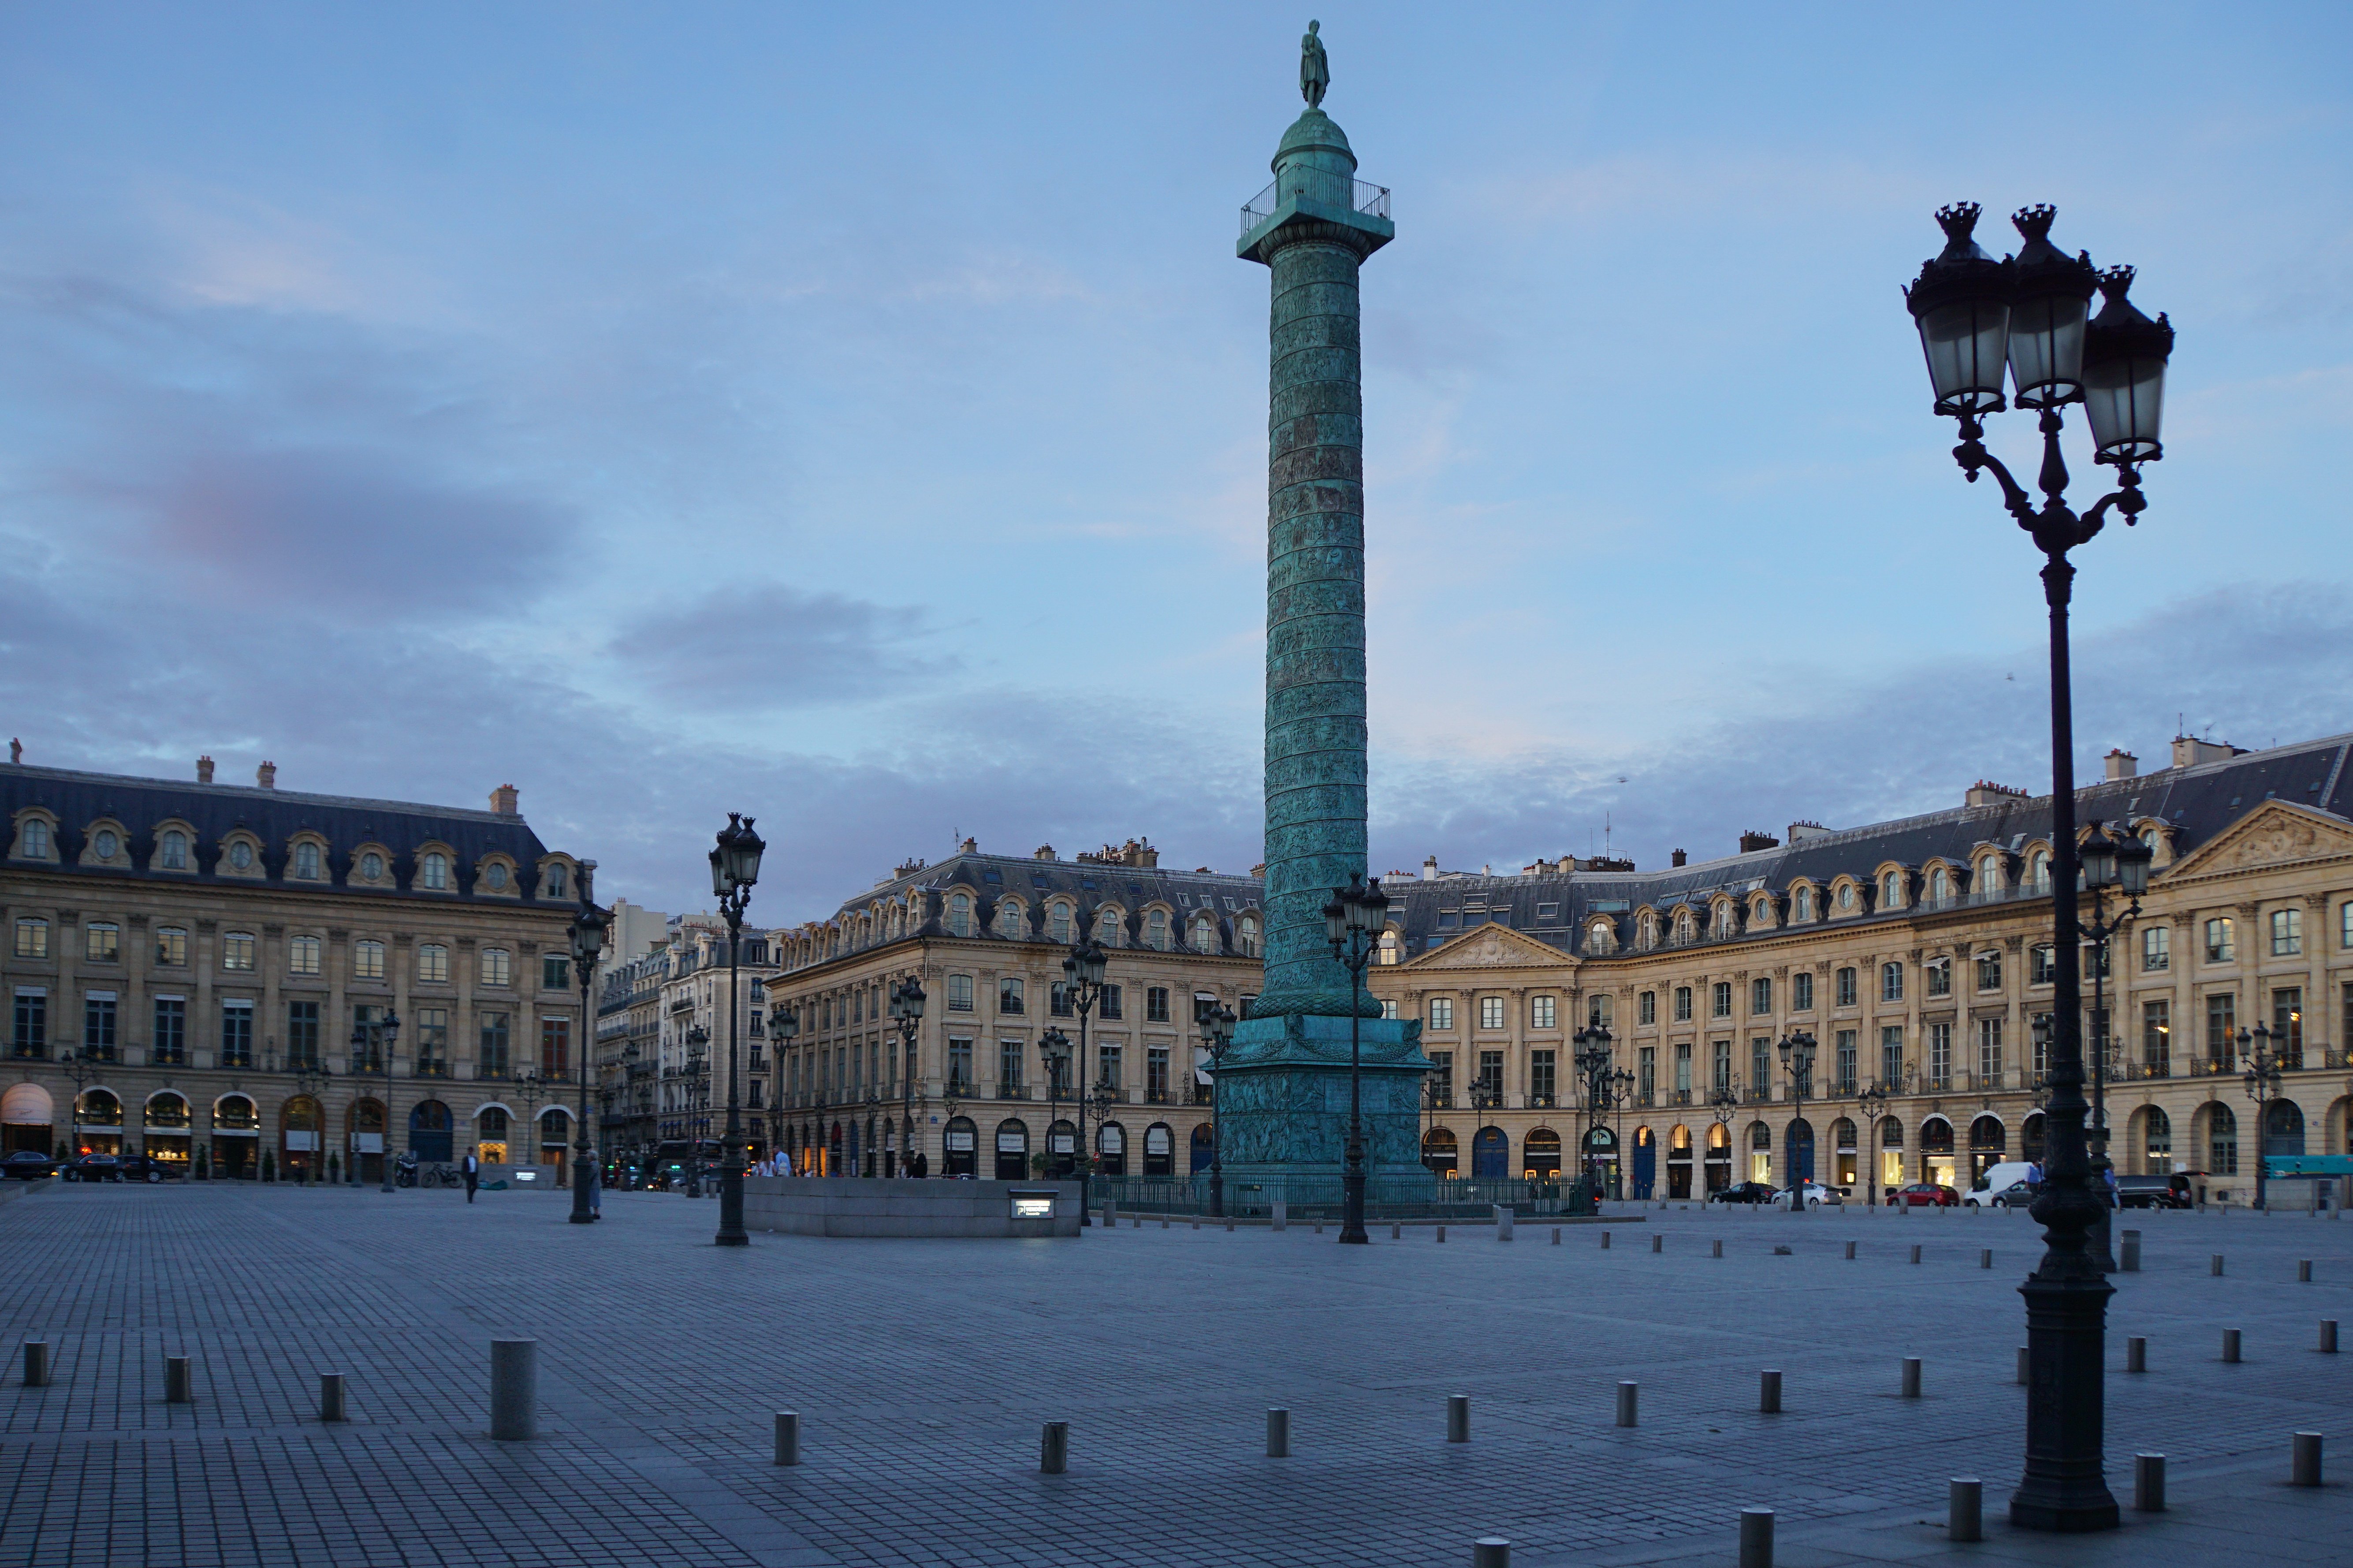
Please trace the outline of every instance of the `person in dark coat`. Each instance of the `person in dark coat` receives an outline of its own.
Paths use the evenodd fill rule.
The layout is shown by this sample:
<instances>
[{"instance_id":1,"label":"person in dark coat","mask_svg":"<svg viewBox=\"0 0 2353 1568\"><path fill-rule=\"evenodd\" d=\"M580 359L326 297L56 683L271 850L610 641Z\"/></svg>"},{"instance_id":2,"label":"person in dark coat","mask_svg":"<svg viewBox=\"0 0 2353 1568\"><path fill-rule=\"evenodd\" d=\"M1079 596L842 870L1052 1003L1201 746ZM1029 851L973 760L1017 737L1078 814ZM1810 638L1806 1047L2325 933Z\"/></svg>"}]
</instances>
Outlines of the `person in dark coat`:
<instances>
[{"instance_id":1,"label":"person in dark coat","mask_svg":"<svg viewBox=\"0 0 2353 1568\"><path fill-rule=\"evenodd\" d=\"M474 1200L480 1178L480 1162L475 1152L470 1150L461 1162L461 1170L465 1186L468 1203L471 1204Z\"/></svg>"}]
</instances>

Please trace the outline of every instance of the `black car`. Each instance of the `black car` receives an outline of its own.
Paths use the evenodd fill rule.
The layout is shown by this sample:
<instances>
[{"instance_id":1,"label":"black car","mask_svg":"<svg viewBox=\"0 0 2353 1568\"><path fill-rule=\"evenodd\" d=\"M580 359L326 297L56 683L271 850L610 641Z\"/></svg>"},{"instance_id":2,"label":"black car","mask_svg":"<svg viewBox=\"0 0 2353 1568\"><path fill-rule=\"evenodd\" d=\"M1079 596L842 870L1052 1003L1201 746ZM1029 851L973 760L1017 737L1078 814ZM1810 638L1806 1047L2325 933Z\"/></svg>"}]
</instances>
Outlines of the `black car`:
<instances>
[{"instance_id":1,"label":"black car","mask_svg":"<svg viewBox=\"0 0 2353 1568\"><path fill-rule=\"evenodd\" d=\"M121 1162L113 1154L90 1153L78 1156L68 1162L62 1173L63 1180L85 1182L119 1181L122 1179Z\"/></svg>"},{"instance_id":2,"label":"black car","mask_svg":"<svg viewBox=\"0 0 2353 1568\"><path fill-rule=\"evenodd\" d=\"M1731 1185L1710 1195L1706 1202L1726 1204L1771 1205L1778 1191L1768 1184L1755 1182L1745 1182Z\"/></svg>"},{"instance_id":3,"label":"black car","mask_svg":"<svg viewBox=\"0 0 2353 1568\"><path fill-rule=\"evenodd\" d=\"M2186 1174L2118 1174L2115 1178L2118 1207L2126 1208L2187 1209L2193 1206L2190 1184Z\"/></svg>"},{"instance_id":4,"label":"black car","mask_svg":"<svg viewBox=\"0 0 2353 1568\"><path fill-rule=\"evenodd\" d=\"M33 1150L16 1150L0 1159L0 1177L27 1179L46 1177L55 1173L60 1163L47 1155Z\"/></svg>"},{"instance_id":5,"label":"black car","mask_svg":"<svg viewBox=\"0 0 2353 1568\"><path fill-rule=\"evenodd\" d=\"M125 1158L121 1163L121 1178L128 1181L155 1183L184 1178L185 1167L182 1164L142 1155Z\"/></svg>"}]
</instances>

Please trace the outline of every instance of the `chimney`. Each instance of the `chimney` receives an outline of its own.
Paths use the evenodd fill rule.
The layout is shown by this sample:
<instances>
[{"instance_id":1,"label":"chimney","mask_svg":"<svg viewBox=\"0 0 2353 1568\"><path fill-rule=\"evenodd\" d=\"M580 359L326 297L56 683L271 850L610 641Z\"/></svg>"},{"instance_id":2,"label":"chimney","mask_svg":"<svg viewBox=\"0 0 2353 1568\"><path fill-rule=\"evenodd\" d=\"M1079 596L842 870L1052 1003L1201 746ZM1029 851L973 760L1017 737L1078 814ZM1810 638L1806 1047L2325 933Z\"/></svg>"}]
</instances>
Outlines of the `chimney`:
<instances>
[{"instance_id":1,"label":"chimney","mask_svg":"<svg viewBox=\"0 0 2353 1568\"><path fill-rule=\"evenodd\" d=\"M1980 779L1965 793L1965 807L1977 807L2001 805L2010 800L2028 798L2028 793L2024 788L2007 786Z\"/></svg>"},{"instance_id":2,"label":"chimney","mask_svg":"<svg viewBox=\"0 0 2353 1568\"><path fill-rule=\"evenodd\" d=\"M1419 880L1433 881L1439 879L1439 868L1437 858L1433 855L1425 858L1420 873Z\"/></svg>"},{"instance_id":3,"label":"chimney","mask_svg":"<svg viewBox=\"0 0 2353 1568\"><path fill-rule=\"evenodd\" d=\"M1051 845L1041 845L1033 853L1033 859L1044 861L1052 861L1057 858Z\"/></svg>"},{"instance_id":4,"label":"chimney","mask_svg":"<svg viewBox=\"0 0 2353 1568\"><path fill-rule=\"evenodd\" d=\"M12 764L21 763L23 752L23 747L19 739L12 738L10 744L10 761Z\"/></svg>"},{"instance_id":5,"label":"chimney","mask_svg":"<svg viewBox=\"0 0 2353 1568\"><path fill-rule=\"evenodd\" d=\"M1687 864L1687 852L1681 848L1675 848L1671 855L1671 866L1674 868L1682 868Z\"/></svg>"},{"instance_id":6,"label":"chimney","mask_svg":"<svg viewBox=\"0 0 2353 1568\"><path fill-rule=\"evenodd\" d=\"M259 765L256 775L258 787L265 789L274 789L277 771L274 763L266 761Z\"/></svg>"},{"instance_id":7,"label":"chimney","mask_svg":"<svg viewBox=\"0 0 2353 1568\"><path fill-rule=\"evenodd\" d=\"M2137 756L2119 749L2113 749L2105 758L2105 776L2109 781L2137 777Z\"/></svg>"},{"instance_id":8,"label":"chimney","mask_svg":"<svg viewBox=\"0 0 2353 1568\"><path fill-rule=\"evenodd\" d=\"M961 841L959 847L959 853L967 854L976 853L976 838L967 837Z\"/></svg>"},{"instance_id":9,"label":"chimney","mask_svg":"<svg viewBox=\"0 0 2353 1568\"><path fill-rule=\"evenodd\" d=\"M214 782L215 765L214 760L208 755L200 755L196 763L196 780L201 784L210 784Z\"/></svg>"},{"instance_id":10,"label":"chimney","mask_svg":"<svg viewBox=\"0 0 2353 1568\"><path fill-rule=\"evenodd\" d=\"M2186 767L2207 763L2226 760L2240 753L2241 749L2226 744L2215 743L2187 735L2179 735L2172 741L2172 766Z\"/></svg>"},{"instance_id":11,"label":"chimney","mask_svg":"<svg viewBox=\"0 0 2353 1568\"><path fill-rule=\"evenodd\" d=\"M1779 847L1780 838L1759 830L1752 830L1742 833L1739 838L1739 853L1743 854Z\"/></svg>"},{"instance_id":12,"label":"chimney","mask_svg":"<svg viewBox=\"0 0 2353 1568\"><path fill-rule=\"evenodd\" d=\"M501 815L517 815L519 810L519 792L512 784L497 786L489 795L491 811Z\"/></svg>"},{"instance_id":13,"label":"chimney","mask_svg":"<svg viewBox=\"0 0 2353 1568\"><path fill-rule=\"evenodd\" d=\"M1789 824L1787 834L1787 841L1793 846L1804 840L1829 836L1829 830L1817 822L1801 820Z\"/></svg>"}]
</instances>

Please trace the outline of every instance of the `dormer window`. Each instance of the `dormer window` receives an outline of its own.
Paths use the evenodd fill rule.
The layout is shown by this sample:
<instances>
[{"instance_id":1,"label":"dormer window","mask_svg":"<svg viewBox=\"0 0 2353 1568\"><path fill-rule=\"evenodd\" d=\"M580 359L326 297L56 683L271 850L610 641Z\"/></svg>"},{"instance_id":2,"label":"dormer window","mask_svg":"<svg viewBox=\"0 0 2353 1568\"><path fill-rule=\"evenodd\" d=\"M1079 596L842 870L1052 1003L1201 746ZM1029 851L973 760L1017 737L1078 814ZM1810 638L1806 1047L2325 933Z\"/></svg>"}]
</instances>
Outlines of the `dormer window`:
<instances>
[{"instance_id":1,"label":"dormer window","mask_svg":"<svg viewBox=\"0 0 2353 1568\"><path fill-rule=\"evenodd\" d=\"M47 822L34 817L25 823L21 831L22 855L26 858L46 858L50 855L51 836Z\"/></svg>"},{"instance_id":2,"label":"dormer window","mask_svg":"<svg viewBox=\"0 0 2353 1568\"><path fill-rule=\"evenodd\" d=\"M1066 945L1071 939L1071 905L1057 900L1049 907L1049 932L1050 940Z\"/></svg>"},{"instance_id":3,"label":"dormer window","mask_svg":"<svg viewBox=\"0 0 2353 1568\"><path fill-rule=\"evenodd\" d=\"M1794 920L1810 922L1814 917L1813 889L1810 887L1801 887L1797 890L1794 900Z\"/></svg>"},{"instance_id":4,"label":"dormer window","mask_svg":"<svg viewBox=\"0 0 2353 1568\"><path fill-rule=\"evenodd\" d=\"M1950 896L1949 873L1941 866L1933 872L1930 882L1929 896L1932 900L1940 903Z\"/></svg>"},{"instance_id":5,"label":"dormer window","mask_svg":"<svg viewBox=\"0 0 2353 1568\"><path fill-rule=\"evenodd\" d=\"M1842 911L1850 911L1853 909L1855 901L1855 890L1852 883L1844 883L1840 886L1838 901L1839 907Z\"/></svg>"},{"instance_id":6,"label":"dormer window","mask_svg":"<svg viewBox=\"0 0 2353 1568\"><path fill-rule=\"evenodd\" d=\"M1902 900L1903 881L1902 873L1891 871L1884 874L1882 880L1881 901L1883 909L1894 909L1899 907Z\"/></svg>"},{"instance_id":7,"label":"dormer window","mask_svg":"<svg viewBox=\"0 0 2353 1568\"><path fill-rule=\"evenodd\" d=\"M1018 940L1024 933L1025 922L1022 905L1017 900L1008 899L999 904L998 925L1001 935Z\"/></svg>"},{"instance_id":8,"label":"dormer window","mask_svg":"<svg viewBox=\"0 0 2353 1568\"><path fill-rule=\"evenodd\" d=\"M161 863L163 869L184 870L187 868L189 846L187 836L176 828L164 833L161 847Z\"/></svg>"},{"instance_id":9,"label":"dormer window","mask_svg":"<svg viewBox=\"0 0 2353 1568\"><path fill-rule=\"evenodd\" d=\"M1254 958L1261 956L1259 925L1257 919L1250 915L1242 915L1236 921L1237 941L1243 956ZM1382 963L1397 963L1398 948L1397 934L1393 931L1384 932Z\"/></svg>"},{"instance_id":10,"label":"dormer window","mask_svg":"<svg viewBox=\"0 0 2353 1568\"><path fill-rule=\"evenodd\" d=\"M566 896L567 879L565 868L561 863L551 864L545 868L542 897L548 899L560 899Z\"/></svg>"},{"instance_id":11,"label":"dormer window","mask_svg":"<svg viewBox=\"0 0 2353 1568\"><path fill-rule=\"evenodd\" d=\"M449 879L449 864L448 857L440 852L427 852L422 858L419 879L423 887L430 890L447 890Z\"/></svg>"},{"instance_id":12,"label":"dormer window","mask_svg":"<svg viewBox=\"0 0 2353 1568\"><path fill-rule=\"evenodd\" d=\"M2051 889L2051 858L2048 851L2038 849L2030 859L2029 890L2037 894L2047 894Z\"/></svg>"},{"instance_id":13,"label":"dormer window","mask_svg":"<svg viewBox=\"0 0 2353 1568\"><path fill-rule=\"evenodd\" d=\"M299 879L314 880L320 879L322 864L319 847L315 843L306 841L297 844L295 853L295 875Z\"/></svg>"},{"instance_id":14,"label":"dormer window","mask_svg":"<svg viewBox=\"0 0 2353 1568\"><path fill-rule=\"evenodd\" d=\"M502 864L494 862L486 868L484 878L487 887L492 891L502 892L507 889L509 879L507 868Z\"/></svg>"},{"instance_id":15,"label":"dormer window","mask_svg":"<svg viewBox=\"0 0 2353 1568\"><path fill-rule=\"evenodd\" d=\"M95 855L102 861L111 861L121 848L119 836L112 829L101 828L93 837L92 845Z\"/></svg>"},{"instance_id":16,"label":"dormer window","mask_svg":"<svg viewBox=\"0 0 2353 1568\"><path fill-rule=\"evenodd\" d=\"M361 862L361 872L364 879L371 882L382 880L385 871L385 862L381 854L372 851L363 856Z\"/></svg>"}]
</instances>

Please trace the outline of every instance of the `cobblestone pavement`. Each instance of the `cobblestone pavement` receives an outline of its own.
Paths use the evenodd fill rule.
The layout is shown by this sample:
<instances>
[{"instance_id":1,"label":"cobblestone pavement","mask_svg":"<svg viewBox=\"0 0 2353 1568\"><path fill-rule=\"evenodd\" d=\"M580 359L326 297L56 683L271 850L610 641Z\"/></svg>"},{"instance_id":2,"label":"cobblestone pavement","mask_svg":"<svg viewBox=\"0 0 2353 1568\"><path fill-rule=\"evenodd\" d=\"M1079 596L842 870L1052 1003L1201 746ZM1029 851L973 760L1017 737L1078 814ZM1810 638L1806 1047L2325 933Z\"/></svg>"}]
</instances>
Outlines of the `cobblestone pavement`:
<instances>
[{"instance_id":1,"label":"cobblestone pavement","mask_svg":"<svg viewBox=\"0 0 2353 1568\"><path fill-rule=\"evenodd\" d=\"M2112 1310L2107 1454L2122 1498L2136 1450L2168 1454L2174 1510L2087 1541L2011 1533L2000 1520L2020 1467L2019 1281L2038 1247L2024 1215L1646 1212L1565 1229L1523 1219L1511 1244L1477 1226L1341 1249L1331 1233L1127 1226L1056 1243L847 1241L757 1236L746 1250L709 1247L717 1205L669 1195L609 1194L602 1225L570 1227L563 1194L408 1193L205 1185L52 1187L0 1207L0 1240L20 1262L0 1287L8 1381L0 1396L0 1566L502 1564L1462 1564L1473 1536L1508 1536L1519 1565L1733 1562L1741 1505L1778 1508L1784 1564L1903 1561L2106 1563L2341 1560L2349 1491L2286 1487L2290 1433L2327 1431L2346 1473L2353 1360L2316 1352L2317 1320L2353 1317L2353 1225L2298 1216L2146 1215L2146 1271L2121 1277ZM519 1335L541 1340L541 1438L504 1445L486 1437L488 1341ZM1942 1528L1947 1479L1984 1478L1989 1542L1951 1546ZM768 1464L771 1411L803 1413L804 1464ZM1036 1472L1042 1420L1071 1422L1070 1473ZM319 1372L349 1374L350 1423L314 1420ZM51 1342L53 1385L16 1386L16 1342ZM164 1356L195 1357L195 1403L164 1404ZM1264 1409L1292 1409L1293 1458L1263 1457ZM1444 1442L1445 1396L1472 1396L1472 1442ZM1757 1371L1784 1371L1786 1415L1757 1413ZM1641 1382L1641 1426L1612 1425L1619 1378ZM1898 1397L1901 1357L1926 1358L1925 1398ZM2126 1335L2149 1338L2149 1373L2123 1373ZM2223 1328L2244 1331L2244 1362L2220 1362Z\"/></svg>"}]
</instances>

